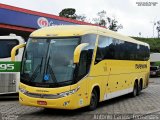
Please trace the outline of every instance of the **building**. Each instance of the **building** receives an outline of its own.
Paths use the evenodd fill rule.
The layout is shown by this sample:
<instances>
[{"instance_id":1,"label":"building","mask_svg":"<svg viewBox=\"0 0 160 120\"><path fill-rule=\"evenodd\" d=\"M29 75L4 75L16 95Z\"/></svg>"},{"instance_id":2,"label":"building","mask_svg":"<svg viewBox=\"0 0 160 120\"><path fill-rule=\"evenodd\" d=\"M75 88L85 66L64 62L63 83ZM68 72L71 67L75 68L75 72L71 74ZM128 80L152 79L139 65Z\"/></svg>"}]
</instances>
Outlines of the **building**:
<instances>
[{"instance_id":1,"label":"building","mask_svg":"<svg viewBox=\"0 0 160 120\"><path fill-rule=\"evenodd\" d=\"M33 31L42 27L56 25L62 25L77 24L94 25L89 23L79 21L66 18L61 17L54 15L38 12L21 8L10 6L11 5L0 4L0 35L9 35L10 33L14 33L21 36L26 39L28 38L29 34Z\"/></svg>"},{"instance_id":2,"label":"building","mask_svg":"<svg viewBox=\"0 0 160 120\"><path fill-rule=\"evenodd\" d=\"M153 62L159 62L160 60L160 53L151 53L150 56L150 61Z\"/></svg>"},{"instance_id":3,"label":"building","mask_svg":"<svg viewBox=\"0 0 160 120\"><path fill-rule=\"evenodd\" d=\"M153 66L160 66L160 53L151 53L150 56L150 65Z\"/></svg>"},{"instance_id":4,"label":"building","mask_svg":"<svg viewBox=\"0 0 160 120\"><path fill-rule=\"evenodd\" d=\"M151 53L150 56L150 62L151 66L160 66L160 53Z\"/></svg>"}]
</instances>

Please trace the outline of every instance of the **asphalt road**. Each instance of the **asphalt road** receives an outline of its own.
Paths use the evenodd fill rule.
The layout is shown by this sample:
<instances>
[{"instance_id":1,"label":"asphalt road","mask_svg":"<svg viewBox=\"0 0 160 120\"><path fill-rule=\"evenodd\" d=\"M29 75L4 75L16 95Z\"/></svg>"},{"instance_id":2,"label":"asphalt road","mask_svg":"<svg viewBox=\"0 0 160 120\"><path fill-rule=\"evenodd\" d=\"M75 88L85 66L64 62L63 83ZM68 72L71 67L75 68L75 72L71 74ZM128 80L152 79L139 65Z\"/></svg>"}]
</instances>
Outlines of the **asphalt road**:
<instances>
[{"instance_id":1,"label":"asphalt road","mask_svg":"<svg viewBox=\"0 0 160 120\"><path fill-rule=\"evenodd\" d=\"M89 111L85 108L80 109L72 111L64 110L56 110L58 109L46 110L47 109L33 107L23 106L18 103L18 99L0 99L0 120L73 120L71 119L78 120L90 120L94 119L96 120L100 120L111 119L109 120L131 119L150 120L148 119L155 120L159 120L160 118L160 78L150 78L150 83L148 88L142 91L142 93L138 96L134 98L133 98L128 95L123 96L103 102L99 104L98 108L94 111Z\"/></svg>"}]
</instances>

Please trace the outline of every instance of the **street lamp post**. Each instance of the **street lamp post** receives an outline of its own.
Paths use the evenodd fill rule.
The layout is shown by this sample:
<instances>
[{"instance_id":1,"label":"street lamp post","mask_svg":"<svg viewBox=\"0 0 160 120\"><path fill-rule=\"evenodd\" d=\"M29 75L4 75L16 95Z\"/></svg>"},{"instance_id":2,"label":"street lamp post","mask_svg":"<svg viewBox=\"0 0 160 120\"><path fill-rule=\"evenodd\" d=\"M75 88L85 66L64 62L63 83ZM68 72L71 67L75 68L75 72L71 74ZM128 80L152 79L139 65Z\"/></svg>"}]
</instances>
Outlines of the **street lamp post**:
<instances>
[{"instance_id":1,"label":"street lamp post","mask_svg":"<svg viewBox=\"0 0 160 120\"><path fill-rule=\"evenodd\" d=\"M156 22L155 21L151 21L151 22L153 25L153 39L154 37L154 28L156 24Z\"/></svg>"},{"instance_id":2,"label":"street lamp post","mask_svg":"<svg viewBox=\"0 0 160 120\"><path fill-rule=\"evenodd\" d=\"M160 38L160 21L158 21L157 24L157 29L156 27L158 34L158 38Z\"/></svg>"}]
</instances>

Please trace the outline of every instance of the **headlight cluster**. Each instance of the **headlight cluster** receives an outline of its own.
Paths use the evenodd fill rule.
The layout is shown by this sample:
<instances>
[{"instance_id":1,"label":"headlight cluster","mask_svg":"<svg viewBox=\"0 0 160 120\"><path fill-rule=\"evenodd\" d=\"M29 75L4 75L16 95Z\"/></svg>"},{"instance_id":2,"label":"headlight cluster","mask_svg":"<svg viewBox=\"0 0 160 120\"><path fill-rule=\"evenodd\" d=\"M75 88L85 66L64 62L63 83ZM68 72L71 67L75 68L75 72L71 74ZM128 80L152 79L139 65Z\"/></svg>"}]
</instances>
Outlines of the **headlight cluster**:
<instances>
[{"instance_id":1,"label":"headlight cluster","mask_svg":"<svg viewBox=\"0 0 160 120\"><path fill-rule=\"evenodd\" d=\"M64 92L57 94L61 97L65 97L75 93L76 92L80 89L80 86L78 86L78 87L72 90Z\"/></svg>"},{"instance_id":2,"label":"headlight cluster","mask_svg":"<svg viewBox=\"0 0 160 120\"><path fill-rule=\"evenodd\" d=\"M19 91L23 93L24 94L28 92L24 89L19 87Z\"/></svg>"},{"instance_id":3,"label":"headlight cluster","mask_svg":"<svg viewBox=\"0 0 160 120\"><path fill-rule=\"evenodd\" d=\"M24 94L31 97L40 98L53 99L55 99L68 96L73 94L79 90L80 88L80 86L76 88L65 92L54 94L44 94L34 93L28 92L28 91L24 89L19 87L19 91Z\"/></svg>"}]
</instances>

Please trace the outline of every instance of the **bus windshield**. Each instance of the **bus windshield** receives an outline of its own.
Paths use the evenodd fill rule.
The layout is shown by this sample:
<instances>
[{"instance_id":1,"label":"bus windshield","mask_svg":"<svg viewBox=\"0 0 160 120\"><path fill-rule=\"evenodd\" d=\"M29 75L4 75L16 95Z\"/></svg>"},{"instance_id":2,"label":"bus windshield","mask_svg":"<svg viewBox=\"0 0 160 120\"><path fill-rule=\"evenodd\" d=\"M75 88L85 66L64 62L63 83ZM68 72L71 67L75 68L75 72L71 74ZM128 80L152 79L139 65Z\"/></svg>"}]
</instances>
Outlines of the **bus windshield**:
<instances>
[{"instance_id":1,"label":"bus windshield","mask_svg":"<svg viewBox=\"0 0 160 120\"><path fill-rule=\"evenodd\" d=\"M77 45L79 44L80 38L76 37L78 38L66 38L50 39L30 38L26 47L26 48L22 62L21 77L21 81L25 82L32 84L36 86L46 87L58 85L56 84L60 83L66 83L70 84L72 82L73 78L73 74L75 67L73 63L73 57L74 51Z\"/></svg>"}]
</instances>

